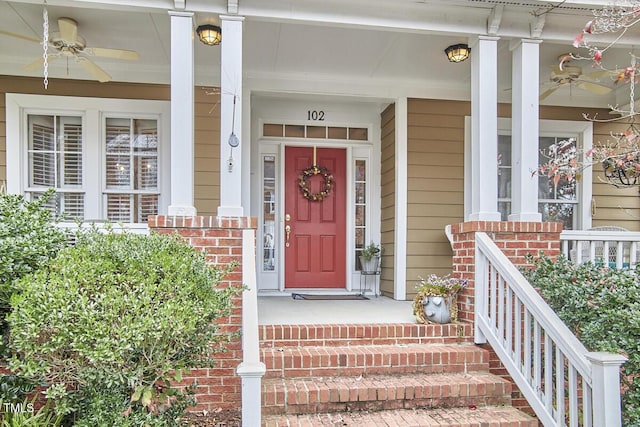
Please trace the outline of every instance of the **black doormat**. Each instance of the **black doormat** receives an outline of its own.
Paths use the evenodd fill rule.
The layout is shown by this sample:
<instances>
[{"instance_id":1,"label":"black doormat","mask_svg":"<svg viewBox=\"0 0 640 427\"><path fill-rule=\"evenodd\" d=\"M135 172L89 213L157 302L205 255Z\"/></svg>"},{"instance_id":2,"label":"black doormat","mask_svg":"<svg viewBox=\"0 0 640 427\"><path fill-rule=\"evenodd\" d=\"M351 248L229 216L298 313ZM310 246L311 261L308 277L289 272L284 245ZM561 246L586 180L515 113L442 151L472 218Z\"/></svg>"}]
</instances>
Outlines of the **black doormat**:
<instances>
[{"instance_id":1,"label":"black doormat","mask_svg":"<svg viewBox=\"0 0 640 427\"><path fill-rule=\"evenodd\" d=\"M363 295L359 294L354 294L350 295L346 294L330 295L328 294L320 295L304 294L296 293L292 293L292 298L295 300L369 300L369 298Z\"/></svg>"}]
</instances>

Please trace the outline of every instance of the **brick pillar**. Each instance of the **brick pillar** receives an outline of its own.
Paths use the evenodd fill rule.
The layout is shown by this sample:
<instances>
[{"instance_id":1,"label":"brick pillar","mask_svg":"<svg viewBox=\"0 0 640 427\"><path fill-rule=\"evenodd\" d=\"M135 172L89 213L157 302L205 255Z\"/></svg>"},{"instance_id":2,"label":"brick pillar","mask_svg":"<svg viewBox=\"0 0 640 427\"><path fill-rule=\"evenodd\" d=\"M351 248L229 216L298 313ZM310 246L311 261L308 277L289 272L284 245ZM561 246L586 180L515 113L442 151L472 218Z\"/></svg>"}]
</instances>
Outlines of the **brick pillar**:
<instances>
[{"instance_id":1,"label":"brick pillar","mask_svg":"<svg viewBox=\"0 0 640 427\"><path fill-rule=\"evenodd\" d=\"M148 224L151 230L160 234L178 234L195 248L206 252L207 259L212 266L225 266L234 261L238 262L238 267L223 279L219 286L223 287L234 286L240 287L243 283L242 270L242 238L243 230L257 228L257 219L250 217L224 217L204 216L182 217L158 215L149 217ZM219 408L226 409L239 409L241 405L241 379L236 373L236 369L243 359L240 333L242 322L242 296L238 295L234 298L232 312L230 316L218 320L223 332L237 333L234 339L226 345L227 351L216 355L216 365L212 368L193 368L190 375L185 375L184 384L190 384L196 379L199 385L196 394L198 403L195 409L213 411Z\"/></svg>"},{"instance_id":2,"label":"brick pillar","mask_svg":"<svg viewBox=\"0 0 640 427\"><path fill-rule=\"evenodd\" d=\"M557 257L560 253L560 234L562 230L562 224L554 222L531 222L472 221L452 225L451 230L453 237L453 277L464 278L468 280L468 287L459 295L459 321L474 322L474 293L475 255L475 232L485 232L511 261L516 267L529 266L524 257L529 254L537 255L541 252L550 257ZM513 383L506 370L489 344L482 345L490 351L490 371L494 374L504 377ZM512 397L514 406L526 412L533 413L514 383Z\"/></svg>"}]
</instances>

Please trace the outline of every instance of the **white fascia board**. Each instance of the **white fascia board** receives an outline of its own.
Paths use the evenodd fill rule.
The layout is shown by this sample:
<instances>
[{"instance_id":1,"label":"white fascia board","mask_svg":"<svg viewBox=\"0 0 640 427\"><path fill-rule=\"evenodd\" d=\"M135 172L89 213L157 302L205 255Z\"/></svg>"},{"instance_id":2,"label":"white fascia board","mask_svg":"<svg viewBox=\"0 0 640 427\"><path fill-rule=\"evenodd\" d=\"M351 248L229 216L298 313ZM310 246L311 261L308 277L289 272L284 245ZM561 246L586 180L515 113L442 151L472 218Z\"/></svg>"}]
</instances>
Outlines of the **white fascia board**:
<instances>
[{"instance_id":1,"label":"white fascia board","mask_svg":"<svg viewBox=\"0 0 640 427\"><path fill-rule=\"evenodd\" d=\"M562 2L562 6L573 6L580 7L580 6L593 8L594 7L611 5L611 1L593 0L566 0ZM543 3L548 3L554 6L558 4L557 0L538 0Z\"/></svg>"}]
</instances>

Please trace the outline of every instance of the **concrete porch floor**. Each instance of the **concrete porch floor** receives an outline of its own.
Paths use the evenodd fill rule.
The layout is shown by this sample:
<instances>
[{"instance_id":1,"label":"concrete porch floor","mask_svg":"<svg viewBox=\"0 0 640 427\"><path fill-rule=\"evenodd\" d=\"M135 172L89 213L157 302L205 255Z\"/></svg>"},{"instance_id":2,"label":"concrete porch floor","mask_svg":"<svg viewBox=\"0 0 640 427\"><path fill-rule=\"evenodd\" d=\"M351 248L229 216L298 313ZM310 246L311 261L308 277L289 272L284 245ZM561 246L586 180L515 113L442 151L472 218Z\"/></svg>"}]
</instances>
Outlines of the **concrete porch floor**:
<instances>
[{"instance_id":1,"label":"concrete porch floor","mask_svg":"<svg viewBox=\"0 0 640 427\"><path fill-rule=\"evenodd\" d=\"M398 301L382 296L368 296L370 300L295 300L290 296L258 296L258 323L262 325L285 324L322 324L367 323L416 323L415 318L412 313L412 301Z\"/></svg>"}]
</instances>

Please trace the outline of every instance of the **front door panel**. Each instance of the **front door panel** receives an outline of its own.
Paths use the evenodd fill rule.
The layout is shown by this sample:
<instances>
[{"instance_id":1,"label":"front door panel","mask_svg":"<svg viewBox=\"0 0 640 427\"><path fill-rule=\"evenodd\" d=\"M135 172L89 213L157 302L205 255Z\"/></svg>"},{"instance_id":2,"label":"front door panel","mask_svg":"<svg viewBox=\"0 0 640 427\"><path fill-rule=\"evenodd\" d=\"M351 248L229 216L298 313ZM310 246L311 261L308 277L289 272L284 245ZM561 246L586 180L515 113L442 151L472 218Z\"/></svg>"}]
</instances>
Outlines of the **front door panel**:
<instances>
[{"instance_id":1,"label":"front door panel","mask_svg":"<svg viewBox=\"0 0 640 427\"><path fill-rule=\"evenodd\" d=\"M313 201L305 198L299 184L301 173L314 164L314 149L309 147L285 147L285 230L290 229L285 234L285 242L289 242L285 249L285 288L346 288L346 149L320 148L316 149L316 162L317 166L326 168L333 177L333 184L324 200ZM308 178L308 186L312 194L317 194L323 191L325 179L323 175L319 174Z\"/></svg>"}]
</instances>

